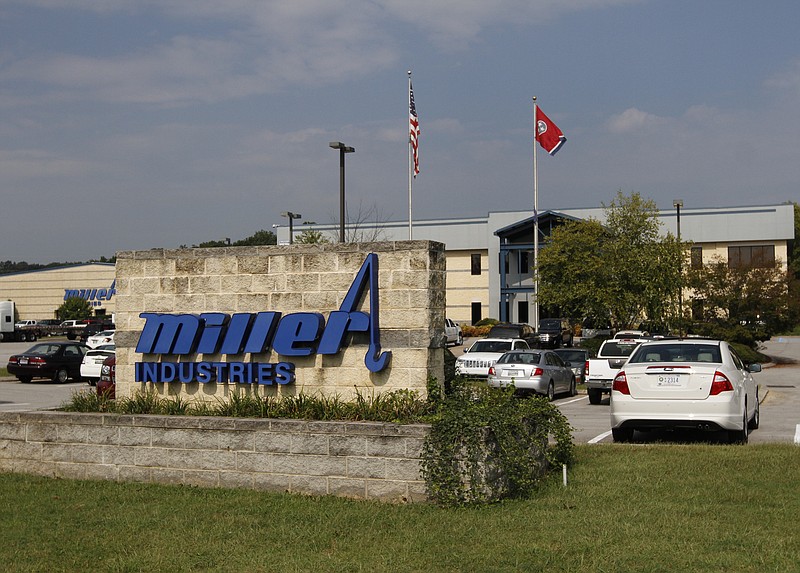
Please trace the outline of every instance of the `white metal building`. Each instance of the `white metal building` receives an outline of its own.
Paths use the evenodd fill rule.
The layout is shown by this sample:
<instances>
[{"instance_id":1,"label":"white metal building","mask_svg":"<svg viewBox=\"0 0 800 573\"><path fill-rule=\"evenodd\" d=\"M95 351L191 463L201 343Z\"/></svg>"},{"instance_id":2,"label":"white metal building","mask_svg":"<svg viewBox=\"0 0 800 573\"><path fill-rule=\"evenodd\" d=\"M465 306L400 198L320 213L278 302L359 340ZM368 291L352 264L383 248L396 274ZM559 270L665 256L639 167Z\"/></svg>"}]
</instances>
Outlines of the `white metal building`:
<instances>
[{"instance_id":1,"label":"white metal building","mask_svg":"<svg viewBox=\"0 0 800 573\"><path fill-rule=\"evenodd\" d=\"M446 244L447 266L447 314L451 319L469 324L486 317L503 318L513 321L528 322L532 300L532 281L529 264L522 253L532 253L533 211L500 211L490 213L485 217L454 219L422 220L413 222L413 239L438 241ZM787 203L776 205L680 209L681 240L694 243L693 255L706 262L716 255L728 261L732 256L746 261L754 253L786 263L794 238L794 204ZM585 209L561 209L539 213L540 241L547 235L547 221L562 218L605 220L605 210L601 208ZM374 224L376 240L409 240L408 220ZM338 241L339 225L305 225L294 223L293 229L295 238L306 229L320 231L330 241ZM662 210L659 214L662 232L677 235L677 210ZM278 244L289 244L289 226L277 226ZM507 312L502 306L503 299L507 304ZM508 258L510 262L501 265Z\"/></svg>"}]
</instances>

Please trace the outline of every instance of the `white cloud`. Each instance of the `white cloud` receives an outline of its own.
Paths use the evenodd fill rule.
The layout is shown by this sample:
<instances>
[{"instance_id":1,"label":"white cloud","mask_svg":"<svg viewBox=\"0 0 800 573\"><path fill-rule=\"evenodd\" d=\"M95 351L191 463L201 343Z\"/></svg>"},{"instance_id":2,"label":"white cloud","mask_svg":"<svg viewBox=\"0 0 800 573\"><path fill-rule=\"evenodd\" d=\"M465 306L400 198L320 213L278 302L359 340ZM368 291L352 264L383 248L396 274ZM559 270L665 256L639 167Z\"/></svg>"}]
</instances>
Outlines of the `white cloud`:
<instances>
[{"instance_id":1,"label":"white cloud","mask_svg":"<svg viewBox=\"0 0 800 573\"><path fill-rule=\"evenodd\" d=\"M636 108L630 108L614 116L608 120L607 126L612 132L619 133L633 132L657 128L666 123L665 119L660 117L643 111Z\"/></svg>"}]
</instances>

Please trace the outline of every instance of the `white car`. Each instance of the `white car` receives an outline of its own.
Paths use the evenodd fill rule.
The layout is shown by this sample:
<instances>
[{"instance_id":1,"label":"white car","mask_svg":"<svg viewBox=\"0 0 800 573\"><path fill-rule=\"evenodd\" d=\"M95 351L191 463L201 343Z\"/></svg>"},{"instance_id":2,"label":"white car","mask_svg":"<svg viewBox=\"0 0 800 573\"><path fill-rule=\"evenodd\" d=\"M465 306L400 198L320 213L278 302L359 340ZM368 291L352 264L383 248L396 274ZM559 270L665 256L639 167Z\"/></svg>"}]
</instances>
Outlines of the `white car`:
<instances>
[{"instance_id":1,"label":"white car","mask_svg":"<svg viewBox=\"0 0 800 573\"><path fill-rule=\"evenodd\" d=\"M630 441L636 429L667 428L689 428L702 430L727 432L728 442L745 443L748 439L748 429L756 429L759 425L759 410L758 387L751 374L761 371L761 364L745 365L728 343L723 341L700 339L646 341L638 346L617 374L612 385L610 409L613 441Z\"/></svg>"},{"instance_id":2,"label":"white car","mask_svg":"<svg viewBox=\"0 0 800 573\"><path fill-rule=\"evenodd\" d=\"M87 380L90 385L94 386L100 378L102 366L105 359L111 356L115 356L115 347L112 343L106 345L102 345L96 348L87 350L83 358L80 368L81 378Z\"/></svg>"},{"instance_id":3,"label":"white car","mask_svg":"<svg viewBox=\"0 0 800 573\"><path fill-rule=\"evenodd\" d=\"M490 387L502 388L512 385L516 388L516 394L533 393L545 396L552 402L556 393L566 393L572 396L576 395L576 378L571 368L554 351L537 349L512 351L503 354L494 365L489 368L487 382Z\"/></svg>"},{"instance_id":4,"label":"white car","mask_svg":"<svg viewBox=\"0 0 800 573\"><path fill-rule=\"evenodd\" d=\"M477 341L462 355L457 358L455 368L456 374L476 378L487 378L491 366L507 351L529 349L527 342L521 339L501 338L485 338Z\"/></svg>"},{"instance_id":5,"label":"white car","mask_svg":"<svg viewBox=\"0 0 800 573\"><path fill-rule=\"evenodd\" d=\"M96 348L102 345L114 344L114 340L115 330L107 330L105 331L101 331L94 335L88 337L85 344L90 348Z\"/></svg>"},{"instance_id":6,"label":"white car","mask_svg":"<svg viewBox=\"0 0 800 573\"><path fill-rule=\"evenodd\" d=\"M463 345L463 334L460 325L451 319L445 319L445 328L446 344L452 344L458 346Z\"/></svg>"}]
</instances>

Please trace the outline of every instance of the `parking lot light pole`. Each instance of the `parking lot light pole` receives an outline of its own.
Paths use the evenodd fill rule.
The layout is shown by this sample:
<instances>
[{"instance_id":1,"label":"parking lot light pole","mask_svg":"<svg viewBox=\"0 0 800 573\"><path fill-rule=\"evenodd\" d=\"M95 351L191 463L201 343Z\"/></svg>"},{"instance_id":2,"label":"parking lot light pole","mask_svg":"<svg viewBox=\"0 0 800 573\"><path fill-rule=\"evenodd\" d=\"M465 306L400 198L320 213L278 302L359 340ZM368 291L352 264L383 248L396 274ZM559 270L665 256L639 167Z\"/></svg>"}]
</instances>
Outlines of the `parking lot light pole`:
<instances>
[{"instance_id":1,"label":"parking lot light pole","mask_svg":"<svg viewBox=\"0 0 800 573\"><path fill-rule=\"evenodd\" d=\"M683 291L682 265L683 251L681 239L680 211L683 206L683 199L673 199L673 205L676 209L677 229L677 236L680 252L678 268L679 272L679 336L682 336L683 316Z\"/></svg>"},{"instance_id":2,"label":"parking lot light pole","mask_svg":"<svg viewBox=\"0 0 800 573\"><path fill-rule=\"evenodd\" d=\"M302 217L302 215L288 211L283 213L282 211L281 216L288 218L289 224L289 243L293 245L293 220L298 219Z\"/></svg>"},{"instance_id":3,"label":"parking lot light pole","mask_svg":"<svg viewBox=\"0 0 800 573\"><path fill-rule=\"evenodd\" d=\"M340 154L340 235L339 242L344 243L345 241L345 153L354 153L355 149L337 141L338 142L330 142L329 147L339 150Z\"/></svg>"}]
</instances>

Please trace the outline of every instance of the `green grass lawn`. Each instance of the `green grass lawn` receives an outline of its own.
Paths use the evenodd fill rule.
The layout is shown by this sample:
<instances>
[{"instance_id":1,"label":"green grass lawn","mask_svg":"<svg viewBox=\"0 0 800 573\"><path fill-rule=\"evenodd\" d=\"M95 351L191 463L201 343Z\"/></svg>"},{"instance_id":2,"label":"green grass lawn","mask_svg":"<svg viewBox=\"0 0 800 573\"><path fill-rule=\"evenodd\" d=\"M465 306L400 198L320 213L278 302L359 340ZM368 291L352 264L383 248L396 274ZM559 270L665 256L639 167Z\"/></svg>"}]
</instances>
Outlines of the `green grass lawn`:
<instances>
[{"instance_id":1,"label":"green grass lawn","mask_svg":"<svg viewBox=\"0 0 800 573\"><path fill-rule=\"evenodd\" d=\"M530 500L507 502L483 508L444 509L430 505L398 505L247 491L49 479L0 473L0 563L3 571L137 571L160 572L204 571L425 572L447 571L694 572L787 572L800 570L800 449L788 445L732 445L580 446L565 489L559 473Z\"/></svg>"}]
</instances>

